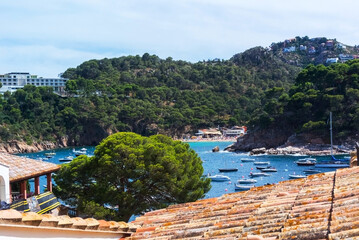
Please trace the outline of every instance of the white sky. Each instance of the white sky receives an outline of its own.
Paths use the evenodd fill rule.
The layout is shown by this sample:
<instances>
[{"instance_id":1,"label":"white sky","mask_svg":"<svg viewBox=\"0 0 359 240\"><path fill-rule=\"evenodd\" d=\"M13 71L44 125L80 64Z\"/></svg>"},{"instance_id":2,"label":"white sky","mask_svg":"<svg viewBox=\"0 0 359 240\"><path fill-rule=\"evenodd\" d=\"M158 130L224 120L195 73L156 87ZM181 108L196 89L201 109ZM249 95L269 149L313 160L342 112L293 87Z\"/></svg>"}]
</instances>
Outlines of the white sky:
<instances>
[{"instance_id":1,"label":"white sky","mask_svg":"<svg viewBox=\"0 0 359 240\"><path fill-rule=\"evenodd\" d=\"M194 62L215 58L228 59L235 54L256 46L268 46L272 43L299 36L335 38L342 43L353 46L359 44L359 27L358 20L359 0L304 0L300 1L284 0L169 0L14 0L0 0L0 74L16 71L23 71L45 77L54 77L68 68L77 66L86 60L108 58L148 53L157 55L162 58L172 57L176 60L184 60Z\"/></svg>"}]
</instances>

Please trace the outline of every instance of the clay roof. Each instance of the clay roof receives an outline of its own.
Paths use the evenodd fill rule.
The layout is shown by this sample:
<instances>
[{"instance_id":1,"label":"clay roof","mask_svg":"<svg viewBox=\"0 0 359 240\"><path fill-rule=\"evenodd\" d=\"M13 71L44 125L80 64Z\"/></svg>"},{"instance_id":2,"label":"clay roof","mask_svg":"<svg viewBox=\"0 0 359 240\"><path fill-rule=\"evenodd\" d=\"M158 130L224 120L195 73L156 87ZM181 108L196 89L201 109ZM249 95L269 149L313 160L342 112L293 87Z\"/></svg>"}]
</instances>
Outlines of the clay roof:
<instances>
[{"instance_id":1,"label":"clay roof","mask_svg":"<svg viewBox=\"0 0 359 240\"><path fill-rule=\"evenodd\" d=\"M9 172L10 182L13 182L31 178L47 174L48 173L54 172L60 169L60 165L55 164L51 163L18 156L5 153L0 153L0 163L9 167Z\"/></svg>"},{"instance_id":2,"label":"clay roof","mask_svg":"<svg viewBox=\"0 0 359 240\"><path fill-rule=\"evenodd\" d=\"M284 181L277 184L253 188L249 191L227 194L217 198L206 199L184 204L174 205L167 208L150 212L137 218L133 223L142 226L128 239L244 239L359 239L359 167L349 168L331 172L312 175L304 179Z\"/></svg>"},{"instance_id":3,"label":"clay roof","mask_svg":"<svg viewBox=\"0 0 359 240\"><path fill-rule=\"evenodd\" d=\"M76 230L82 232L86 231L94 233L99 232L110 232L116 234L121 237L130 236L132 232L136 231L136 227L133 223L118 222L112 221L98 220L91 218L84 219L79 217L72 218L66 215L56 216L48 214L40 215L34 212L22 213L12 209L7 210L0 210L0 229L3 227L10 227L14 228L14 232L18 228L30 228L34 229L35 226L39 230L43 229L64 230L62 231L68 230L72 232Z\"/></svg>"}]
</instances>

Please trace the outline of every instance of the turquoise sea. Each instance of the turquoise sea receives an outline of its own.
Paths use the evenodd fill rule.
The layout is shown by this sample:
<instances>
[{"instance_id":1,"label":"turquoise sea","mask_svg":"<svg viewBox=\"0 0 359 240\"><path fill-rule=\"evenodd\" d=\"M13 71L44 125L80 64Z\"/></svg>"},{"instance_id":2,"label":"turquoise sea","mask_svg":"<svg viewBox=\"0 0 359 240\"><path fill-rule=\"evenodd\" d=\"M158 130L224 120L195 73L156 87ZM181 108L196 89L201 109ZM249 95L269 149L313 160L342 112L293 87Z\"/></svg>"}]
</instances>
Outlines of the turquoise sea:
<instances>
[{"instance_id":1,"label":"turquoise sea","mask_svg":"<svg viewBox=\"0 0 359 240\"><path fill-rule=\"evenodd\" d=\"M247 178L250 172L260 172L252 162L241 162L241 158L249 158L248 153L234 153L222 151L224 148L231 144L230 142L192 142L190 143L191 148L195 150L203 162L204 175L210 174L212 175L219 174L218 168L238 168L237 172L222 173L232 179L226 182L211 182L212 188L204 197L207 198L218 197L226 193L235 192L234 185L239 178ZM303 174L303 170L310 168L311 167L299 166L293 162L304 156L283 156L262 155L258 156L250 156L259 161L270 161L270 165L275 167L279 172L269 173L272 175L265 177L259 177L255 178L257 181L256 186L261 186L270 183L270 184L275 183L289 179L288 175L294 173L299 174ZM45 153L52 151L46 151L28 154L18 154L20 155L39 160L46 161L58 164L63 164L58 160L69 156L74 156L73 149L75 148L55 149L56 154L54 157L47 159ZM88 155L93 155L95 147L86 147ZM329 160L330 156L318 156L316 160ZM40 181L41 187L46 184L46 178L41 176ZM334 171L334 168L320 168L321 172L328 171ZM220 151L213 153L212 148L219 145ZM83 147L79 147L74 150L79 150ZM337 158L342 158L345 156L340 156Z\"/></svg>"}]
</instances>

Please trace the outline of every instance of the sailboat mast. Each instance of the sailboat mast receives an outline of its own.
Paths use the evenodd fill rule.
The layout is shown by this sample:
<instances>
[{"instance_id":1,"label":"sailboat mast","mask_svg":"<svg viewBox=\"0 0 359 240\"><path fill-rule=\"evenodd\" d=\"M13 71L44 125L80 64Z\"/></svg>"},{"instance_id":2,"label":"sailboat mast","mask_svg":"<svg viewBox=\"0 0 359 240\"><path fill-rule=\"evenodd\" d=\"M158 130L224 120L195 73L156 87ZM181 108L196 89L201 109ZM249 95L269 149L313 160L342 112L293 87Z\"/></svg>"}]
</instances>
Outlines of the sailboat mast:
<instances>
[{"instance_id":1,"label":"sailboat mast","mask_svg":"<svg viewBox=\"0 0 359 240\"><path fill-rule=\"evenodd\" d=\"M332 130L332 112L330 112L330 133L331 147L331 155L333 155L333 145Z\"/></svg>"}]
</instances>

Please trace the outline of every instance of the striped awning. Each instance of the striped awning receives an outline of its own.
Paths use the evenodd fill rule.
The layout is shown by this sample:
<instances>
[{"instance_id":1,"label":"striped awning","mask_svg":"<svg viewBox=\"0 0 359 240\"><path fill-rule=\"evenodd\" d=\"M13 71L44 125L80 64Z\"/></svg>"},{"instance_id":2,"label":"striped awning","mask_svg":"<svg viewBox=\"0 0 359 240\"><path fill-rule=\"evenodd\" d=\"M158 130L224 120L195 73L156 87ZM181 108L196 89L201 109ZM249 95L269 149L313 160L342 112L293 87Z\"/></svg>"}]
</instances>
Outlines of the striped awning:
<instances>
[{"instance_id":1,"label":"striped awning","mask_svg":"<svg viewBox=\"0 0 359 240\"><path fill-rule=\"evenodd\" d=\"M30 197L25 200L20 200L15 202L10 205L10 208L18 211L27 212L35 212L39 214L43 214L48 212L60 206L60 204L57 199L55 195L51 192L46 192L39 195L34 196Z\"/></svg>"}]
</instances>

